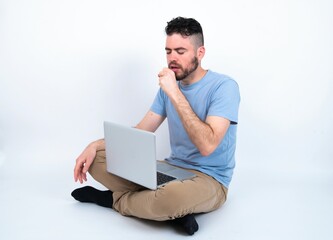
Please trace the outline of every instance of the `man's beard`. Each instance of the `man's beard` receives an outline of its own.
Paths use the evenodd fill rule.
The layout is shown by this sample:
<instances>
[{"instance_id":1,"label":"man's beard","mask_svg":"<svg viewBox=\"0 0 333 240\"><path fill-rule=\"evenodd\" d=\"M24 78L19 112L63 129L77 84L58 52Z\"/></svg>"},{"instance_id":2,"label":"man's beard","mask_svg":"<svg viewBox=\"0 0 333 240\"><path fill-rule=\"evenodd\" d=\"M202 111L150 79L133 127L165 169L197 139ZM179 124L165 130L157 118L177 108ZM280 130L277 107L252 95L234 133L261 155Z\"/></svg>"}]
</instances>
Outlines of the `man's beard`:
<instances>
[{"instance_id":1,"label":"man's beard","mask_svg":"<svg viewBox=\"0 0 333 240\"><path fill-rule=\"evenodd\" d=\"M178 65L178 66L181 71L181 73L177 74L176 72L176 80L179 81L180 81L186 78L187 77L193 72L197 69L199 64L198 59L197 57L194 57L191 62L191 64L188 68L184 69L183 68L181 65ZM170 65L172 63L171 61Z\"/></svg>"}]
</instances>

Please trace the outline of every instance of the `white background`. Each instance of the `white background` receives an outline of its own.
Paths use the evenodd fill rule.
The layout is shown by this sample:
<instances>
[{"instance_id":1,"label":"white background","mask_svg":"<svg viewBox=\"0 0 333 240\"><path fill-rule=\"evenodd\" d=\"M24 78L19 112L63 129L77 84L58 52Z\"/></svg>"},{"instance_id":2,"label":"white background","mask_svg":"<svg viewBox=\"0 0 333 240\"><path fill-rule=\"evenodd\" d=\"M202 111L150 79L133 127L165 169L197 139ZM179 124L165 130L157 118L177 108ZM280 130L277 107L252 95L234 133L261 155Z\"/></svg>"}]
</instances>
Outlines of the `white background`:
<instances>
[{"instance_id":1,"label":"white background","mask_svg":"<svg viewBox=\"0 0 333 240\"><path fill-rule=\"evenodd\" d=\"M62 0L53 1L33 0L29 1L9 0L0 0L0 168L4 169L1 174L5 176L11 171L29 178L25 168L34 169L45 180L50 174L72 184L72 171L75 159L89 142L103 137L103 120L110 120L134 126L149 109L158 89L157 72L166 65L164 29L166 22L177 16L196 18L202 25L205 37L206 54L202 64L204 68L223 73L232 77L239 83L241 94L236 160L235 187L242 188L242 184L236 184L245 172L249 179L257 178L255 184L265 182L267 176L276 176L277 182L292 176L304 175L309 183L332 187L333 179L333 127L333 95L333 2L329 0L293 0L267 1L263 0L183 1L175 0L165 1L143 0L104 1ZM162 158L169 154L167 123L157 131L158 143L158 157ZM252 176L251 171L263 174Z\"/></svg>"},{"instance_id":2,"label":"white background","mask_svg":"<svg viewBox=\"0 0 333 240\"><path fill-rule=\"evenodd\" d=\"M176 16L194 17L201 22L205 35L207 53L203 61L203 67L230 75L239 83L242 99L240 108L237 156L239 161L257 167L264 165L298 170L302 168L327 169L331 168L333 133L331 125L333 118L332 104L333 76L333 18L331 1L220 1L220 6L214 1L170 1L161 3L157 1L0 1L0 12L0 110L0 149L7 156L12 149L30 152L37 152L44 149L61 157L64 151L73 151L102 136L102 120L112 120L134 125L140 120L149 108L158 88L157 73L165 64L164 46L165 42L164 28L167 21ZM159 154L161 158L168 153L167 131L161 131Z\"/></svg>"}]
</instances>

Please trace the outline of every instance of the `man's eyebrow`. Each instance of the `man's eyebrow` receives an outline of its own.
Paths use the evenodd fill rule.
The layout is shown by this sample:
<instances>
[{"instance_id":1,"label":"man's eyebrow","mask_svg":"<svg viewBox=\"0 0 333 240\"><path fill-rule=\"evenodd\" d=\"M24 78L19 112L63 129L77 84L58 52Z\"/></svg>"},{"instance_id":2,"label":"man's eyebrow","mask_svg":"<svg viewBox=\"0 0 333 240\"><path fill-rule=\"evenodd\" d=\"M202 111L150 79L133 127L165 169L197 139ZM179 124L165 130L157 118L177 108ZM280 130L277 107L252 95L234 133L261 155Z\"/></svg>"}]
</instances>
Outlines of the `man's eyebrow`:
<instances>
[{"instance_id":1,"label":"man's eyebrow","mask_svg":"<svg viewBox=\"0 0 333 240\"><path fill-rule=\"evenodd\" d=\"M165 47L165 50L173 50L177 51L182 50L188 50L186 48L182 47L177 48L173 49Z\"/></svg>"}]
</instances>

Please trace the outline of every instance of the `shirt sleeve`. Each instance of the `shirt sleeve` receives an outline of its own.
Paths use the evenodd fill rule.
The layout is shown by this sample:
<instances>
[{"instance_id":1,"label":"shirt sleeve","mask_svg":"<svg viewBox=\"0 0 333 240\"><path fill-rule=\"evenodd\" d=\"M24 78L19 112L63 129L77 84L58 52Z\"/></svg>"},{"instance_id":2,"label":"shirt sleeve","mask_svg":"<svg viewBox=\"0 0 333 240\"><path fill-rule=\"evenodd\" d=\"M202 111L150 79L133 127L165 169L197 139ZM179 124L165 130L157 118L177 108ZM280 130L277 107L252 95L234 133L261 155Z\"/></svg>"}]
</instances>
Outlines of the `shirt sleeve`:
<instances>
[{"instance_id":1,"label":"shirt sleeve","mask_svg":"<svg viewBox=\"0 0 333 240\"><path fill-rule=\"evenodd\" d=\"M162 89L160 88L156 95L153 103L150 109L152 111L155 113L165 117L167 116L166 111L166 96Z\"/></svg>"},{"instance_id":2,"label":"shirt sleeve","mask_svg":"<svg viewBox=\"0 0 333 240\"><path fill-rule=\"evenodd\" d=\"M208 116L218 116L223 117L230 120L231 124L238 124L238 114L240 99L239 86L234 80L230 79L227 81L225 81L219 85L212 97L211 103L208 112Z\"/></svg>"}]
</instances>

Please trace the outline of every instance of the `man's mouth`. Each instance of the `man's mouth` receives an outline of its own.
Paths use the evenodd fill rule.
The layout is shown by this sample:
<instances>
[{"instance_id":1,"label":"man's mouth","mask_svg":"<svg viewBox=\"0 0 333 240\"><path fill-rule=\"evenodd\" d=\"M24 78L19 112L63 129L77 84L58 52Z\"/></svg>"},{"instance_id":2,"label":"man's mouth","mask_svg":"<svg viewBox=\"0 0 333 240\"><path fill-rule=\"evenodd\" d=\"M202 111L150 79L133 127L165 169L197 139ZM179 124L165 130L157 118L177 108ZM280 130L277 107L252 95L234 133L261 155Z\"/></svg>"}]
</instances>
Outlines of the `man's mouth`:
<instances>
[{"instance_id":1,"label":"man's mouth","mask_svg":"<svg viewBox=\"0 0 333 240\"><path fill-rule=\"evenodd\" d=\"M169 70L170 69L175 72L179 70L181 67L178 65L174 64L170 64L169 66Z\"/></svg>"}]
</instances>

